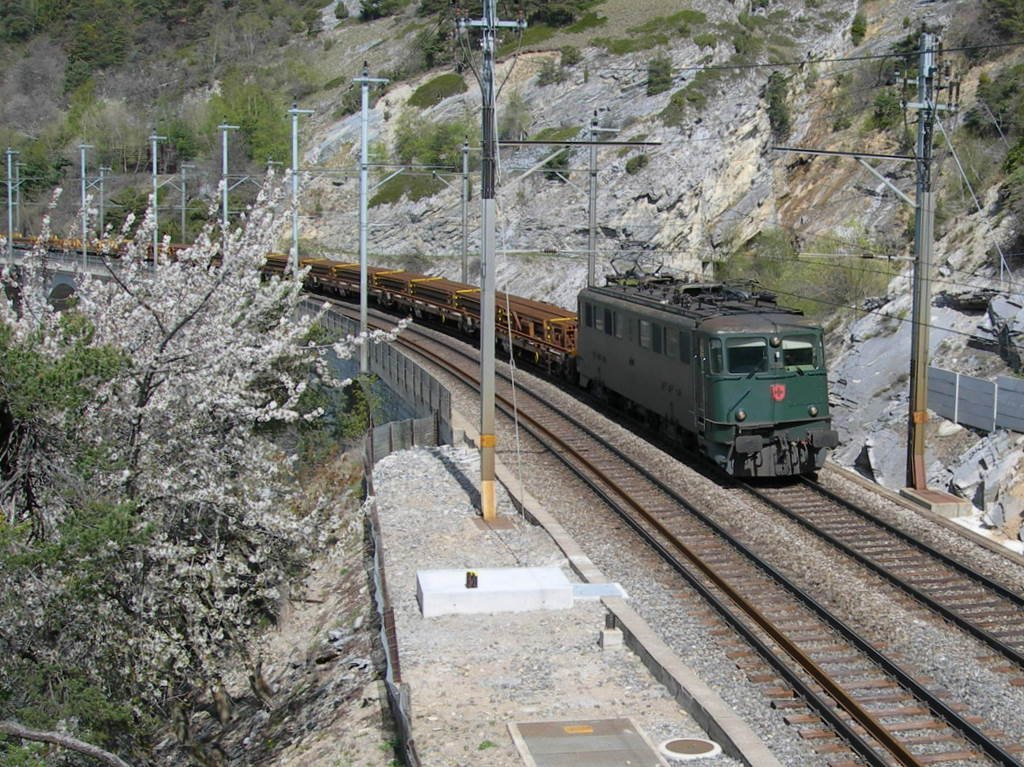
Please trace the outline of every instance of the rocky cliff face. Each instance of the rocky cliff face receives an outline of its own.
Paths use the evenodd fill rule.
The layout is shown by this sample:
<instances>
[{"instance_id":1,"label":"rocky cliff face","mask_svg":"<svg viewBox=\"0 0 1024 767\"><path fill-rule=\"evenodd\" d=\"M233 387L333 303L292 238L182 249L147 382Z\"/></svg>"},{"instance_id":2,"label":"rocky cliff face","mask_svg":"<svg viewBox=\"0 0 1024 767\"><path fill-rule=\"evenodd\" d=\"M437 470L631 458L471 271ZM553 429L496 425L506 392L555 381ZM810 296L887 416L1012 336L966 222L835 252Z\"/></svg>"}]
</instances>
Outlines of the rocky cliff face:
<instances>
[{"instance_id":1,"label":"rocky cliff face","mask_svg":"<svg viewBox=\"0 0 1024 767\"><path fill-rule=\"evenodd\" d=\"M771 67L724 68L678 118L665 121L673 93L694 83L701 68L735 65L736 46L722 33L713 47L702 47L687 36L656 49L671 57L675 81L668 92L646 95L647 65L654 50L612 56L602 47L580 45L583 61L562 70L566 79L542 85L542 71L559 60L557 51L524 53L499 65L499 115L513 93L528 107L529 136L575 127L583 139L595 114L604 138L658 142L653 148L603 147L598 152L598 275L608 272L613 259L644 255L674 271L713 277L716 263L766 228L790 231L798 249L821 238L867 237L885 255L906 257L913 252L906 225L910 209L853 159L816 157L773 151L765 90ZM768 22L757 33L767 40L785 32L788 48L773 53L787 79L792 126L785 144L873 152L893 152L893 147L850 115L843 93L882 87L893 65L885 58L869 73L855 61L828 61L837 58L882 56L923 24L944 31L973 5L965 0L925 3L908 0L874 0L866 2L705 3L709 24L734 25L745 11ZM895 488L903 484L910 303L908 274L904 271L866 311L842 311L842 319L830 323L835 417L845 441L835 456ZM540 171L522 177L555 147L530 146L502 151L498 198L498 288L571 307L586 279L588 150L577 147L570 153L568 182L549 180ZM371 208L370 250L374 261L459 278L461 233L458 177L447 177L454 186L410 203L407 199ZM1017 435L1000 437L998 452L1016 459L1000 461L998 480L983 455L991 438L936 423L930 448L930 481L984 502L993 522L1019 517L1023 460ZM975 213L966 205L936 243L935 266L949 285L969 283L1006 291L993 264L993 247L1015 223L999 216L992 194ZM436 71L392 89L371 109L371 140L390 147L403 111L414 110L432 122L460 119L479 124L479 91L470 71L465 72L468 90L422 111L405 103L416 88L437 75ZM985 376L1007 369L997 356L965 345L979 317L947 305L933 308L931 342L933 364ZM309 215L302 231L333 252L358 252L356 181L312 181L317 204L342 215ZM309 159L320 165L351 168L358 157L359 114L322 125ZM913 163L879 162L877 170L913 197ZM470 281L477 277L479 211L475 198L469 207ZM850 38L851 20L859 9L868 20L865 42L854 51ZM941 173L959 184L957 167L945 158ZM963 91L968 99L978 73L968 73ZM622 4L610 0L600 7L611 17ZM649 156L646 165L626 163L643 151ZM988 475L985 493L976 491Z\"/></svg>"}]
</instances>

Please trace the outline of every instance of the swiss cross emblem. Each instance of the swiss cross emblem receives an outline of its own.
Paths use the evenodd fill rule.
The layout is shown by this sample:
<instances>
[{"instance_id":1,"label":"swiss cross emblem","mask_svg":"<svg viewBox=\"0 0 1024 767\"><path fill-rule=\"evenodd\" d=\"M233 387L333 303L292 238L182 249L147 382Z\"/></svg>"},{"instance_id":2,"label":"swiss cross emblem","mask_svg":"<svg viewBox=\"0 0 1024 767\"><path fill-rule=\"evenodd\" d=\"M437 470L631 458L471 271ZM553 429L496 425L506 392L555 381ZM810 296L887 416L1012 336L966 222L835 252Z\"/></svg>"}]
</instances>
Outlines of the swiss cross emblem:
<instances>
[{"instance_id":1,"label":"swiss cross emblem","mask_svg":"<svg viewBox=\"0 0 1024 767\"><path fill-rule=\"evenodd\" d=\"M786 396L786 388L785 384L772 384L770 387L770 391L773 401L780 402L784 400Z\"/></svg>"}]
</instances>

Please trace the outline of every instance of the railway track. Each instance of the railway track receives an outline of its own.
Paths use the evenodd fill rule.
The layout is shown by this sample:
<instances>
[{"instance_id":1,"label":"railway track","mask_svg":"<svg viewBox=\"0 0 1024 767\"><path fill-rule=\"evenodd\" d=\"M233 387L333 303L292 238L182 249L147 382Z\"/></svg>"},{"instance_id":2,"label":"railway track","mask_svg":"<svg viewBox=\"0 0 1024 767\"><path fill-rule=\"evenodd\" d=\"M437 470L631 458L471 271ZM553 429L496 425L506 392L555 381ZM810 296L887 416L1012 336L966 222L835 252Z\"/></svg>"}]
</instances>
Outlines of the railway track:
<instances>
[{"instance_id":1,"label":"railway track","mask_svg":"<svg viewBox=\"0 0 1024 767\"><path fill-rule=\"evenodd\" d=\"M1024 596L921 541L863 508L831 492L815 482L805 479L799 483L773 487L755 487L746 483L744 488L780 513L788 517L987 645L1009 663L1002 670L1024 675Z\"/></svg>"},{"instance_id":2,"label":"railway track","mask_svg":"<svg viewBox=\"0 0 1024 767\"><path fill-rule=\"evenodd\" d=\"M718 524L638 464L583 425L519 384L515 396L518 420L635 530L744 640L750 649L737 651L737 657L756 653L784 683L769 692L778 708L788 709L787 721L800 726L802 735L834 765L887 765L970 764L1020 765L1020 747L1001 733L983 730L980 720L929 681L904 668L842 621ZM411 328L398 341L470 385L477 385L477 357ZM496 394L500 407L511 416L513 396L508 380L497 382ZM800 712L804 704L812 713Z\"/></svg>"}]
</instances>

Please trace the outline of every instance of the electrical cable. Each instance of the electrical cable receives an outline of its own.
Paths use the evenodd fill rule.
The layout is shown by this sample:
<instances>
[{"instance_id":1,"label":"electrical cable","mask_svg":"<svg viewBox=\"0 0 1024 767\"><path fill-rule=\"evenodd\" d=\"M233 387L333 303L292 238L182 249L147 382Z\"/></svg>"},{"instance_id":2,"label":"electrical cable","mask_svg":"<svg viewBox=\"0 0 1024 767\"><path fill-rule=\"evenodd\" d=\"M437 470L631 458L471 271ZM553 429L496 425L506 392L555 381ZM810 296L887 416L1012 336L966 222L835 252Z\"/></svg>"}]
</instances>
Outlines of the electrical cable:
<instances>
[{"instance_id":1,"label":"electrical cable","mask_svg":"<svg viewBox=\"0 0 1024 767\"><path fill-rule=\"evenodd\" d=\"M967 183L968 189L974 202L978 212L982 213L982 207L968 179L950 138L945 129L942 122L936 113L934 118L942 133L963 179ZM1013 273L997 240L993 242L1000 258L1001 274L1004 267L1011 276L1012 281Z\"/></svg>"}]
</instances>

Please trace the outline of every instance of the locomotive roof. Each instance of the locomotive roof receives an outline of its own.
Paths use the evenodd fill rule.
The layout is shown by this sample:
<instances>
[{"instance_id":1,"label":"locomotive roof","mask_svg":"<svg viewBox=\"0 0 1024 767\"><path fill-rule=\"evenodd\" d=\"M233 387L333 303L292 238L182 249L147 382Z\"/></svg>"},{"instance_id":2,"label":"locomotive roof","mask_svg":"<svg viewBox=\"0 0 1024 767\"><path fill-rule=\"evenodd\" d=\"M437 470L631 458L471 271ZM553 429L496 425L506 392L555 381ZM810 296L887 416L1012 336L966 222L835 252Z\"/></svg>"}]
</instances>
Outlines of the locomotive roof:
<instances>
[{"instance_id":1,"label":"locomotive roof","mask_svg":"<svg viewBox=\"0 0 1024 767\"><path fill-rule=\"evenodd\" d=\"M718 282L688 282L672 277L649 276L641 278L610 278L606 286L588 288L584 291L687 317L700 322L713 318L732 317L739 319L738 315L786 315L776 319L805 324L800 310L779 306L773 293L765 291L756 291Z\"/></svg>"}]
</instances>

